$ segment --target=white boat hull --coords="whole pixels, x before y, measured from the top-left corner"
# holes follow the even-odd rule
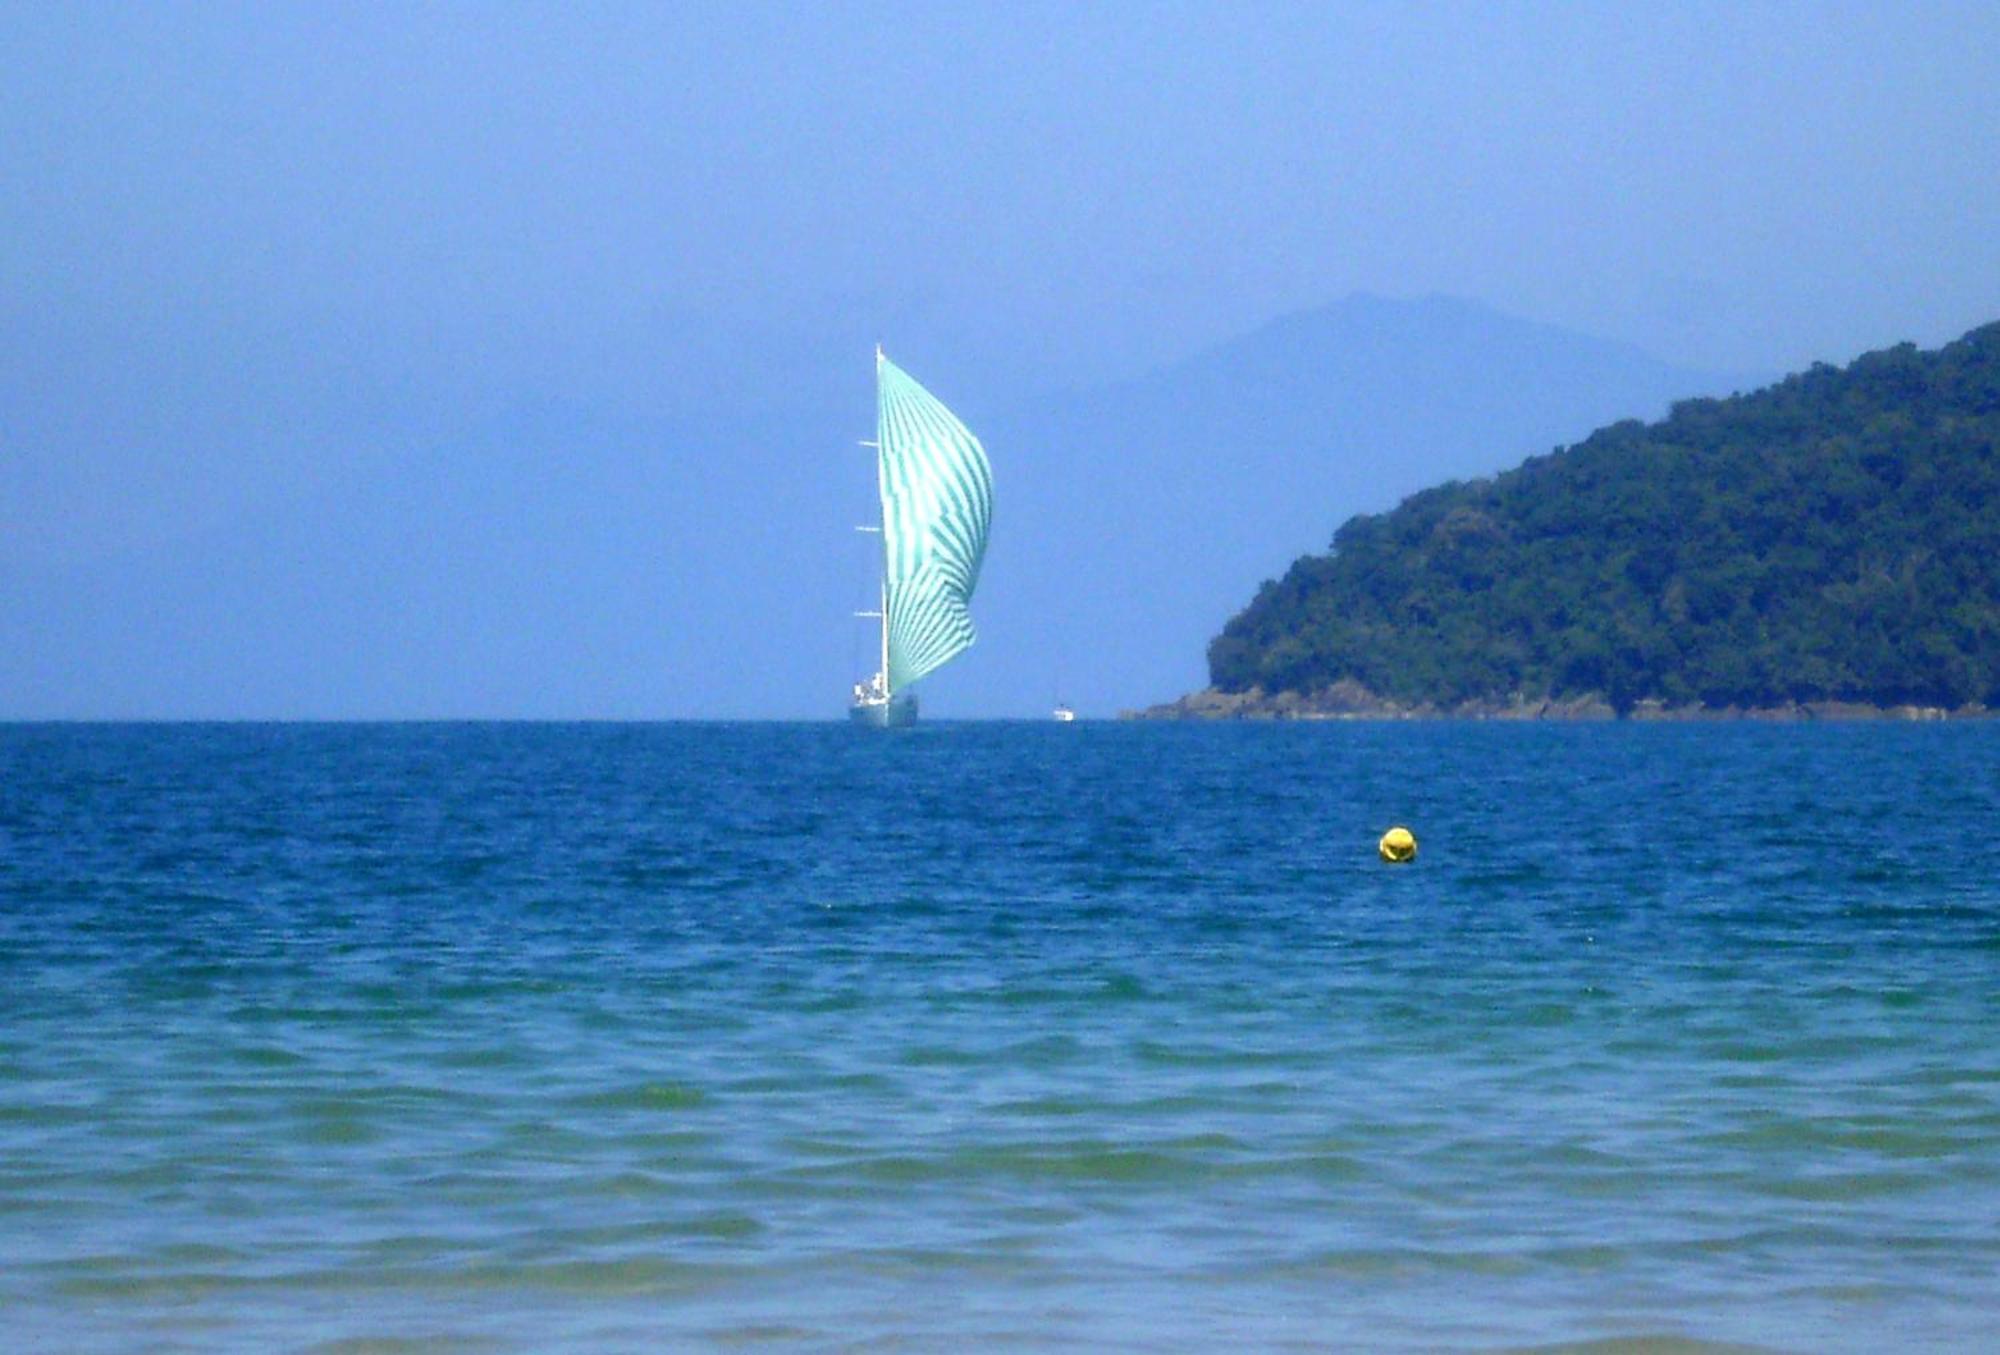
[[[898,694],[886,699],[865,699],[854,702],[850,707],[850,719],[855,723],[874,728],[892,728],[905,727],[914,723],[919,715],[916,695],[912,692]]]

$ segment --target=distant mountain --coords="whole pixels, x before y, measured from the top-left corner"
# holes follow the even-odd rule
[[[1676,398],[1744,389],[1756,378],[1677,368],[1626,345],[1514,318],[1470,302],[1439,298],[1397,301],[1361,295],[1295,315],[1132,381],[1074,393],[978,427],[992,454],[999,494],[993,547],[976,607],[982,646],[938,679],[935,707],[1032,714],[1047,706],[1055,690],[1087,714],[1102,714],[1200,684],[1202,646],[1256,583],[1357,511],[1379,508],[1439,479],[1489,473],[1616,418],[1656,416]]]
[[[741,344],[703,364],[659,367],[656,399],[642,409],[508,391],[427,410],[420,444],[393,448],[380,430],[332,424],[320,437],[336,449],[345,430],[358,451],[326,452],[311,495],[132,552],[59,568],[6,569],[0,596],[0,716],[838,716],[874,645],[853,611],[874,603],[872,546],[850,530],[873,516],[868,347],[857,337],[815,344],[794,334],[781,344]],[[1672,398],[1737,389],[1742,379],[1675,368],[1629,347],[1505,316],[1469,302],[1356,297],[1273,324],[1135,380],[1009,405],[1008,379],[978,359],[1000,336],[969,332],[951,353],[890,345],[892,354],[968,420],[992,453],[997,501],[993,543],[974,609],[982,638],[971,652],[926,683],[925,710],[934,716],[1043,715],[1059,694],[1089,717],[1199,685],[1201,645],[1264,576],[1327,539],[1333,524],[1443,478],[1490,472],[1614,418],[1660,414]],[[620,391],[636,390],[644,353],[619,351]]]
[[[1602,700],[1622,713],[1643,702],[1672,707],[1771,707],[1824,702],[1949,707],[2000,705],[2000,323],[1930,353],[1906,345],[1866,355],[1842,370],[1822,365],[1747,396],[1681,402],[1659,423],[1622,422],[1492,480],[1428,489],[1386,514],[1352,518],[1337,533],[1332,554],[1303,557],[1229,623],[1208,649],[1213,685],[1224,693],[1288,693],[1351,706],[1374,698],[1437,708]]]

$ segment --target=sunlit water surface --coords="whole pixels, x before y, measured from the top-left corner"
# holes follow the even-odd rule
[[[1140,1350],[1636,1348],[1995,1349],[2000,1326],[2000,727],[1119,726],[931,725],[893,736],[827,725],[0,727],[0,1346],[36,1350],[867,1348]],[[1383,867],[1373,843],[1394,822],[1416,831],[1417,864]]]

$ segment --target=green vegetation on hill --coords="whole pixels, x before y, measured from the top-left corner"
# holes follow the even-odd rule
[[[1449,484],[1414,495],[1387,514],[1355,517],[1337,531],[1331,554],[1300,558],[1280,581],[1269,582],[1208,648],[1212,684],[1223,691],[1314,692],[1348,679],[1393,702],[1439,704],[1602,695],[1621,713],[1640,701],[1746,707],[1821,701],[1957,706],[2000,702],[2000,322],[1931,353],[1905,345],[1867,355],[1841,370],[1822,365],[1750,395],[1682,402],[1660,423],[1621,422],[1491,480]]]

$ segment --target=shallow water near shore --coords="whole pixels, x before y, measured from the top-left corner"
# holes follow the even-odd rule
[[[1074,725],[927,725],[890,735],[828,725],[0,726],[0,1343],[28,1350],[1054,1349],[1980,1350],[2000,1325],[2000,726]],[[1383,867],[1374,840],[1395,822],[1416,831],[1417,863]]]

